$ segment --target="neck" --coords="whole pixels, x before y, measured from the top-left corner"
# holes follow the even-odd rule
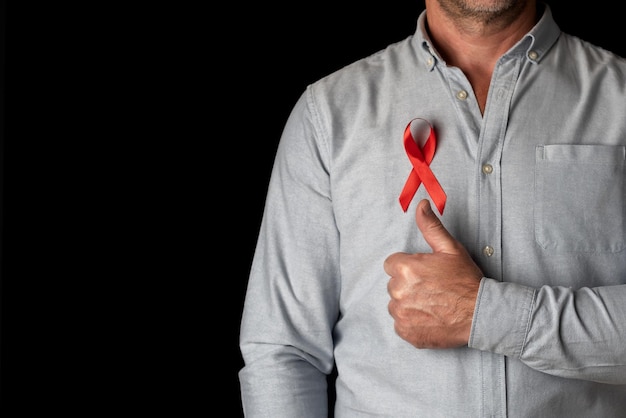
[[[472,85],[482,111],[484,107],[492,73],[498,59],[525,35],[535,25],[537,17],[536,1],[496,0],[487,1],[469,0],[425,0],[426,7],[427,27],[430,37],[436,49],[448,65],[460,68],[465,74]],[[498,3],[495,5],[477,6],[477,3]]]

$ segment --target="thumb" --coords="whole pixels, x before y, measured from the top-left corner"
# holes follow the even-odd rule
[[[434,252],[438,252],[456,254],[460,252],[460,245],[445,228],[436,214],[432,211],[429,200],[423,199],[418,203],[416,211],[416,223],[426,241]]]

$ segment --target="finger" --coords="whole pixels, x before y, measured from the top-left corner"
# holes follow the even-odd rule
[[[416,211],[416,223],[426,241],[433,250],[435,252],[450,253],[455,254],[459,252],[458,243],[446,229],[431,208],[430,203],[427,199],[423,199],[418,203]]]
[[[393,276],[397,274],[398,263],[402,260],[406,258],[408,254],[403,252],[397,252],[390,255],[385,259],[383,264],[383,268],[386,274]]]

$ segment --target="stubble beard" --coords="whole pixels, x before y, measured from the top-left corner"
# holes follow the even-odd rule
[[[487,24],[500,20],[505,21],[513,20],[525,7],[527,0],[437,0],[443,11],[447,14],[454,20],[470,20]]]

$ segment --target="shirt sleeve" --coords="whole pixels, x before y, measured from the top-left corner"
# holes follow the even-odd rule
[[[333,369],[333,328],[339,313],[339,270],[337,266],[339,238],[331,204],[327,143],[323,141],[324,136],[314,122],[320,118],[315,115],[313,101],[306,91],[297,103],[288,119],[279,144],[267,194],[262,222],[249,278],[240,331],[240,347],[245,364],[239,374],[243,407],[247,417],[327,417],[327,377]]]
[[[537,289],[512,283],[502,282],[483,277],[479,291],[469,343],[470,347],[517,358],[533,369],[560,377],[586,380],[610,384],[626,384],[626,285],[619,285],[591,288],[585,287],[578,289],[544,286]]]

